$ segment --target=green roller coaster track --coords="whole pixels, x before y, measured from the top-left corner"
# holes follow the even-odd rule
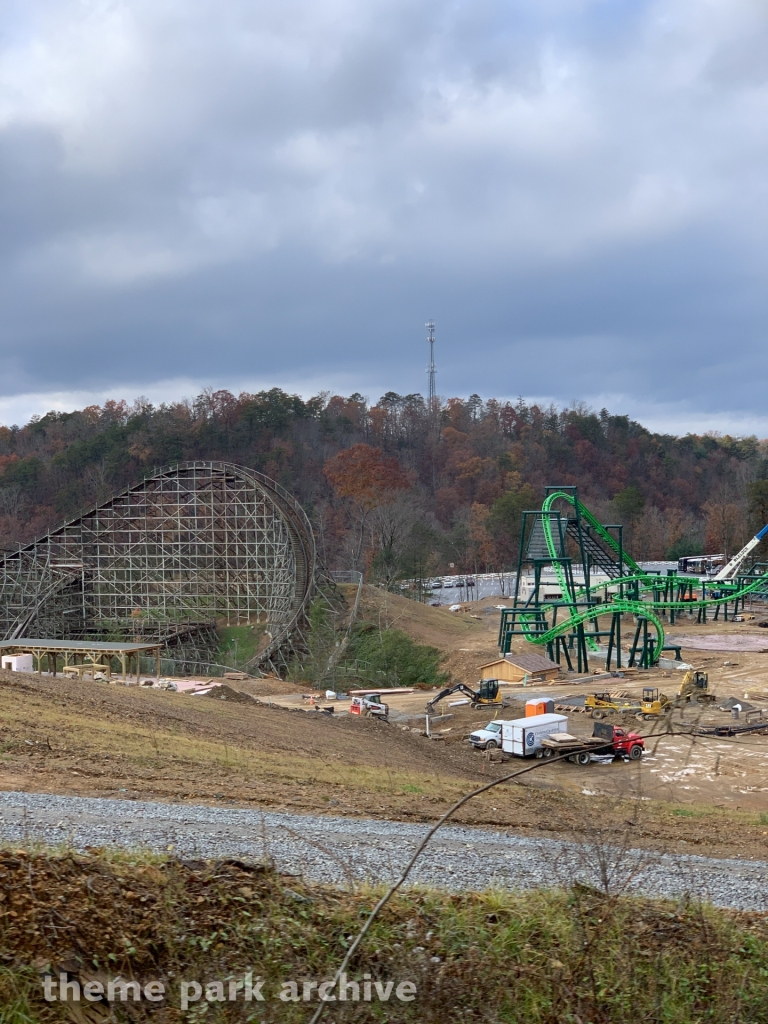
[[[611,596],[608,607],[604,604],[578,609],[580,599],[589,600],[593,592],[608,589],[605,580],[575,592],[572,599],[563,602],[572,609],[567,618],[543,632],[534,629],[534,620],[539,627],[542,619],[523,613],[518,617],[526,639],[535,644],[545,646],[582,625],[603,615],[615,612],[626,613],[644,617],[653,627],[656,633],[653,661],[658,661],[664,647],[665,633],[659,614],[673,609],[694,610],[716,606],[739,599],[768,586],[768,572],[739,589],[735,584],[718,581],[717,586],[722,596],[706,599],[706,582],[697,577],[676,577],[676,582],[703,586],[701,600],[671,601],[644,600],[621,596]],[[646,572],[622,550],[622,559],[631,573],[621,578],[610,580],[610,587],[631,586],[637,594],[660,589],[661,577]],[[541,519],[546,544],[563,595],[570,595],[571,591],[561,562],[558,557],[556,543],[552,531],[552,517],[546,514]],[[603,542],[619,555],[619,546],[615,539],[586,507],[579,501],[578,508],[580,514]],[[573,495],[559,490],[548,495],[541,510],[549,514],[556,500],[563,500],[575,507],[577,499]],[[554,605],[545,605],[537,610],[547,617],[555,611]]]

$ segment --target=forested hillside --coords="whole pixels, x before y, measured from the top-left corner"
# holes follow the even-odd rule
[[[731,552],[768,519],[768,443],[753,438],[657,435],[625,417],[578,407],[563,410],[479,399],[450,399],[429,411],[422,396],[387,393],[373,406],[357,393],[347,398],[322,394],[307,401],[277,389],[236,397],[226,391],[206,391],[195,400],[154,407],[145,401],[110,403],[70,413],[50,413],[21,427],[0,427],[0,545],[10,549],[161,466],[190,459],[226,460],[253,467],[278,480],[304,504],[316,529],[321,555],[330,568],[362,567],[372,579],[387,581],[413,574],[430,575],[454,565],[457,571],[497,570],[515,563],[521,509],[538,507],[546,484],[576,484],[581,498],[605,521],[624,523],[627,548],[638,558],[674,557],[703,550]]]

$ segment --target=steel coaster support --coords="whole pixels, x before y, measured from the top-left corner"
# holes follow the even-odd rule
[[[550,641],[547,645],[550,659],[556,661],[557,665],[561,663],[560,657],[562,652],[566,662],[569,672],[573,672],[573,666],[565,635],[554,637],[554,641]],[[552,652],[552,645],[554,642],[554,658]]]
[[[579,622],[576,628],[577,650],[578,673],[589,673],[589,663],[587,649],[586,639],[583,622]]]
[[[667,570],[668,583],[665,589],[665,602],[670,602],[669,617],[670,626],[675,623],[675,614],[676,610],[673,603],[676,583],[677,570]]]
[[[686,610],[691,617],[695,608],[700,622],[707,622],[707,608],[723,606],[723,617],[727,618],[731,601],[736,615],[740,606],[745,608],[747,594],[768,598],[768,563],[756,563],[737,581],[731,580],[715,599],[707,599],[706,582],[678,576],[675,570],[667,572],[667,579],[645,572],[624,553],[622,539],[613,538],[595,518],[574,496],[562,489],[548,494],[540,512],[525,512],[525,523],[535,516],[542,525],[536,543],[530,545],[527,560],[524,553],[528,530],[522,535],[516,593],[518,609],[503,611],[499,639],[506,645],[512,632],[521,632],[532,642],[546,646],[553,654],[565,650],[572,651],[575,642],[582,670],[589,657],[582,644],[593,646],[598,638],[611,633],[599,630],[598,617],[611,611],[592,600],[591,587],[575,588],[571,560],[564,556],[561,514],[551,507],[554,500],[563,499],[573,506],[590,530],[611,546],[626,565],[627,576],[611,578],[618,591],[612,602],[612,611],[637,616],[638,628],[634,638],[630,663],[650,667],[661,653],[664,643],[663,617],[668,615],[671,624]],[[520,603],[519,590],[524,561],[552,565],[560,583],[565,602],[539,601],[541,571],[535,573],[536,586],[525,606]],[[566,620],[548,627],[547,618],[557,605],[566,609]],[[569,535],[576,540],[575,520],[569,519]],[[648,622],[656,630],[656,643],[648,634]],[[585,575],[590,568],[585,545]],[[595,585],[596,591],[607,586],[601,582]]]
[[[652,668],[655,662],[655,647],[653,637],[647,634],[645,641],[645,645],[641,662],[641,667],[646,668]]]
[[[605,667],[607,672],[611,670],[611,661],[615,650],[615,656],[616,668],[621,669],[621,612],[613,612],[611,618],[611,625]]]
[[[650,667],[647,663],[648,657],[648,619],[644,616],[638,616],[637,623],[630,651],[628,667],[634,667],[637,659],[638,667],[642,669]]]

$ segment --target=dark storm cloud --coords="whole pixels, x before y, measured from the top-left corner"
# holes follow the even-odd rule
[[[665,3],[560,2],[293,0],[281,3],[145,0],[121,3],[30,0],[5,9],[0,37],[0,295],[3,312],[0,394],[96,394],[122,387],[126,396],[172,379],[237,386],[251,381],[412,390],[423,385],[423,319],[438,320],[440,390],[602,401],[662,420],[675,403],[724,422],[760,423],[765,372],[766,181],[767,9],[748,0],[671,0]]]

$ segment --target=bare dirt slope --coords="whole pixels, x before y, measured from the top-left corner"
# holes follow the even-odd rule
[[[489,715],[460,708],[443,742],[433,742],[407,728],[349,717],[335,720],[317,713],[99,683],[0,673],[0,789],[228,804],[422,821],[433,820],[461,794],[518,766],[488,763],[461,740],[471,728],[488,720]],[[496,789],[463,808],[456,820],[526,833],[568,836],[607,826],[626,828],[631,820],[632,844],[724,855],[764,857],[767,828],[758,814],[702,807],[693,822],[679,805],[632,799],[641,791],[643,767],[619,763],[607,769],[618,784],[614,794],[596,799],[590,794],[595,772],[562,765],[523,777],[523,783]]]

